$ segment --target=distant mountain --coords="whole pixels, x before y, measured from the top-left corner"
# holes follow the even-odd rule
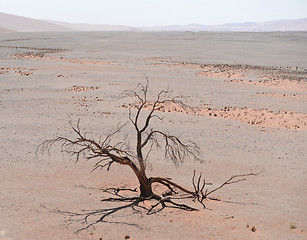
[[[72,29],[76,31],[148,31],[191,31],[195,32],[202,31],[245,31],[250,32],[281,31],[307,31],[307,17],[306,19],[288,20],[281,20],[273,21],[258,23],[253,22],[237,23],[233,23],[218,25],[202,25],[198,24],[180,25],[165,26],[149,27],[138,27],[119,26],[111,25],[89,24],[76,24],[60,22],[53,21],[47,20],[46,21]]]
[[[258,29],[261,31],[303,31],[307,31],[307,18],[303,18],[305,19],[289,20],[270,21],[261,23],[256,24],[256,25],[254,29]]]
[[[70,29],[62,26],[50,23],[45,21],[22,17],[10,14],[2,13],[0,11],[0,28],[3,29],[14,32],[14,31],[19,32],[36,32],[57,31],[70,31]]]
[[[202,31],[235,31],[258,32],[281,31],[307,31],[307,18],[292,20],[282,20],[262,22],[258,23],[252,22],[238,23],[234,23],[218,25],[201,25],[197,24],[164,26],[150,27],[135,27],[111,25],[95,24],[85,24],[81,23],[79,24],[62,22],[50,20],[39,20],[3,13],[0,12],[0,32],[34,32],[67,31],[148,31],[191,31],[195,32]]]
[[[201,25],[197,24],[183,25],[185,26],[179,25],[173,26],[159,27],[141,28],[145,31],[197,31],[236,31],[257,32],[280,31],[307,31],[307,18],[303,19],[291,20],[282,20],[272,21],[257,23],[253,22],[239,23],[233,23],[218,25]]]
[[[261,32],[270,31],[307,31],[307,18],[303,19],[289,20],[284,20],[270,21],[257,23],[253,22],[227,24],[212,26],[208,26],[206,27],[210,32],[210,30],[217,31],[217,30],[224,31],[257,31]]]

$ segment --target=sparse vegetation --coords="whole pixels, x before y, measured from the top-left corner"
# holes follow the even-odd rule
[[[295,223],[291,223],[290,225],[290,229],[297,229],[297,227]]]

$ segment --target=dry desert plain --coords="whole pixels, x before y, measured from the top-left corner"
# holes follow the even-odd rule
[[[307,41],[307,33],[144,33],[71,32],[67,33],[13,33],[0,35],[0,240],[71,239],[292,239],[307,239]],[[243,182],[227,186],[213,194],[219,201],[209,200],[205,202],[206,209],[190,199],[180,201],[200,210],[191,212],[167,207],[158,213],[147,215],[144,209],[121,208],[86,230],[77,231],[100,219],[100,214],[89,217],[88,223],[84,223],[84,210],[99,210],[122,206],[121,203],[100,202],[102,198],[111,196],[101,190],[110,187],[136,188],[138,183],[131,170],[124,166],[112,166],[110,171],[98,170],[91,172],[94,162],[81,159],[77,164],[74,158],[61,153],[61,146],[55,146],[49,152],[36,152],[37,147],[45,140],[59,136],[75,136],[68,123],[70,119],[75,122],[80,118],[80,127],[92,137],[104,136],[117,126],[118,122],[129,123],[127,106],[136,100],[122,93],[126,90],[135,88],[138,83],[145,83],[146,76],[149,80],[150,91],[153,95],[164,89],[172,89],[175,96],[183,96],[183,101],[191,107],[185,110],[176,105],[167,105],[156,114],[165,119],[161,122],[157,119],[152,123],[160,129],[197,143],[201,149],[201,163],[187,158],[181,167],[175,167],[169,160],[165,160],[161,149],[152,153],[147,171],[148,176],[169,177],[186,188],[193,188],[191,180],[194,170],[202,173],[211,184],[208,188],[217,186],[234,174],[261,172],[256,176],[250,176]],[[133,147],[134,139],[133,127],[128,124],[126,129],[128,143]],[[139,193],[131,192],[128,196],[134,196]],[[155,202],[146,201],[147,207]],[[68,212],[82,214],[72,216]]]

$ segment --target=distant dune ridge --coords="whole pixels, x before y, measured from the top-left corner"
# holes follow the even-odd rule
[[[63,26],[57,25],[46,21],[33,19],[4,13],[0,13],[0,32],[7,32],[7,30],[9,30],[13,32],[31,32],[62,31],[70,31],[70,29]]]
[[[1,27],[0,28],[0,33],[3,32],[1,33],[10,32],[15,32],[12,30]]]
[[[70,29],[70,30],[77,31],[139,31],[140,29],[133,27],[125,26],[111,25],[95,24],[75,23],[69,23],[56,21],[50,20],[45,20],[45,21],[62,26],[63,26]]]
[[[307,31],[307,18],[302,19],[269,21],[257,23],[253,22],[224,24],[220,25],[201,25],[197,24],[150,27],[135,27],[111,25],[97,24],[69,23],[50,20],[39,20],[0,12],[0,32],[45,32],[68,31],[196,31],[238,31],[257,32],[280,31]]]

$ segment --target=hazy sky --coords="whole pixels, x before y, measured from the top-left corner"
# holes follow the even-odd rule
[[[140,26],[150,26],[173,25],[178,24],[182,25],[194,23],[203,24],[202,25],[243,22],[257,22],[281,19],[286,19],[307,18],[307,0],[0,0],[0,12],[14,14],[37,19],[48,19],[76,23],[90,23],[119,25]]]

